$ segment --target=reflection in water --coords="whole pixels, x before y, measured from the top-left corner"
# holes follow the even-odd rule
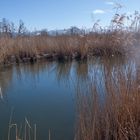
[[[102,58],[93,58],[92,60],[82,61],[56,62],[41,62],[33,64],[21,64],[17,66],[12,66],[0,72],[0,85],[2,89],[3,94],[6,95],[6,100],[8,101],[3,104],[0,100],[0,111],[4,113],[0,117],[0,133],[0,139],[6,137],[11,108],[14,107],[14,112],[13,121],[20,124],[27,116],[33,124],[37,124],[38,132],[37,139],[43,140],[48,138],[48,132],[51,128],[52,135],[52,139],[63,140],[70,140],[74,139],[75,114],[78,114],[75,111],[75,105],[84,105],[82,101],[90,103],[87,105],[89,112],[91,108],[93,103],[91,95],[89,89],[96,92],[101,94],[100,95],[102,104],[105,98],[105,94],[110,85],[109,83],[115,83],[111,85],[113,88],[120,83],[120,78],[122,78],[120,72],[123,73],[123,79],[129,76],[134,78],[135,74],[135,64],[131,62],[127,62],[125,59],[115,58],[108,59]],[[131,70],[133,75],[127,75]],[[77,127],[78,130],[77,135],[81,130]],[[122,83],[118,86],[124,85],[126,83]],[[119,88],[115,91],[118,93]],[[78,94],[82,90],[82,94]],[[87,116],[79,116],[86,118]],[[90,102],[86,99],[89,98]],[[131,86],[131,83],[128,85]],[[78,100],[82,98],[82,100]],[[79,107],[82,108],[83,106]]]
[[[79,80],[80,79],[82,81],[87,79],[88,77],[88,66],[89,66],[87,62],[85,61],[80,62],[82,61],[77,62],[75,64],[76,74]]]
[[[0,88],[0,99],[4,100],[3,99],[3,95],[1,87]]]
[[[76,79],[82,82],[83,81],[88,80],[97,75],[98,75],[99,72],[102,72],[99,74],[103,74],[104,68],[109,73],[110,71],[110,73],[117,69],[121,71],[122,70],[126,71],[127,69],[128,71],[127,65],[128,65],[125,59],[115,58],[111,59],[101,58],[96,58],[86,61],[79,61],[59,62],[41,62],[34,64],[21,64],[17,66],[14,66],[10,68],[4,69],[6,70],[1,70],[0,75],[0,84],[2,89],[6,89],[6,88],[14,77],[16,75],[19,80],[23,80],[25,78],[26,74],[31,77],[36,82],[40,74],[46,71],[48,74],[52,72],[53,71],[55,71],[57,79],[57,81],[61,82],[63,81],[67,83],[68,82],[74,77]],[[131,64],[135,65],[134,61],[133,63],[132,61]],[[130,61],[129,63],[129,68],[130,66]],[[102,77],[104,75],[100,76]]]
[[[67,85],[70,85],[72,73],[73,65],[72,67],[73,63],[70,61],[68,62],[64,62],[56,63],[55,68],[57,80],[59,83],[63,82]]]
[[[6,69],[3,68],[1,69],[0,70],[0,85],[1,91],[5,91],[5,90],[9,85],[12,79],[13,69],[4,68]]]
[[[31,76],[31,79],[32,77],[35,82],[38,78],[40,73],[43,73],[47,68],[48,73],[50,71],[53,66],[53,63],[49,62],[43,63],[44,62],[40,63],[42,62],[34,64],[30,64],[24,65],[26,64],[21,64],[20,66],[14,67],[15,69],[14,68],[16,75],[17,73],[18,78],[22,80],[22,79],[24,76],[25,75],[26,77],[26,74],[30,76]]]

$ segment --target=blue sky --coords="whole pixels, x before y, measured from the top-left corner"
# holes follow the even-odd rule
[[[93,23],[93,21],[97,19],[101,19],[101,24],[106,25],[111,17],[113,13],[113,9],[114,5],[113,5],[115,2],[120,3],[124,6],[123,11],[129,12],[130,13],[136,10],[140,11],[140,7],[139,6],[140,0],[115,0],[117,1],[109,0],[0,0],[0,19],[5,18],[16,23],[21,19],[24,21],[28,29],[33,30],[34,30],[34,28],[38,29],[42,29],[47,28],[48,30],[55,29],[60,29],[67,28],[71,26],[85,27],[88,28],[92,27]]]

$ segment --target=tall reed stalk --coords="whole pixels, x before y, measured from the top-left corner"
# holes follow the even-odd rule
[[[77,99],[77,121],[75,139],[78,140],[139,140],[140,138],[140,105],[139,107],[140,101],[140,91],[139,84],[136,79],[135,72],[131,68],[127,67],[125,71],[119,70],[121,69],[114,68],[114,71],[109,71],[106,64],[104,68],[102,80],[95,76],[90,84],[88,82],[87,87],[89,87],[85,90],[81,87],[78,88]],[[100,85],[97,84],[99,79]]]

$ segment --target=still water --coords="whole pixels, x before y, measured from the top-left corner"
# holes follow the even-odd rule
[[[8,134],[10,135],[9,139],[10,140],[16,140],[15,136],[16,130],[15,128],[17,127],[19,137],[25,139],[25,122],[27,126],[26,131],[27,139],[32,139],[35,134],[37,140],[48,140],[50,136],[52,140],[73,140],[75,135],[76,113],[76,94],[78,85],[84,89],[85,89],[88,82],[92,80],[96,77],[96,84],[99,85],[99,90],[104,90],[104,84],[101,82],[103,78],[103,72],[106,66],[107,70],[112,72],[117,68],[126,70],[127,64],[123,61],[109,61],[109,65],[107,65],[102,61],[98,59],[93,61],[83,62],[75,62],[77,61],[69,62],[41,62],[33,64],[23,64],[10,66],[5,68],[1,68],[0,73],[0,140],[8,140]],[[13,128],[10,129],[10,134],[8,130],[10,124],[14,124]],[[29,134],[29,126],[30,128],[30,137]],[[36,126],[36,134],[35,131],[35,124]]]

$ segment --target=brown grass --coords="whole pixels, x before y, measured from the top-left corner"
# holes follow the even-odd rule
[[[78,91],[78,96],[77,105],[78,111],[77,126],[75,138],[77,140],[139,140],[140,138],[140,105],[139,107],[140,101],[140,89],[139,84],[135,78],[135,75],[129,67],[126,71],[119,70],[121,69],[115,69],[114,72],[106,70],[107,66],[106,68],[105,66],[103,74],[103,79],[99,79],[99,77],[94,77],[94,80],[90,83],[92,84],[87,83],[88,90],[85,91],[80,87]],[[96,84],[98,79],[100,81],[100,85]]]
[[[25,62],[31,61],[32,62],[37,60],[38,59],[42,58],[62,60],[79,59],[84,59],[90,56],[104,56],[121,55],[125,55],[129,49],[128,48],[132,43],[132,39],[130,34],[126,34],[118,32],[113,32],[115,33],[95,34],[90,34],[82,36],[78,35],[69,35],[71,36],[65,35],[57,36],[53,37],[49,36],[26,36],[13,38],[9,37],[1,37],[0,40],[0,63],[2,63],[6,64],[16,62],[16,63]]]
[[[131,47],[132,47],[140,37],[140,33],[139,35],[140,29],[139,20],[140,14],[136,11],[133,16],[127,16],[124,14],[115,13],[114,17],[111,21],[110,26],[106,29],[104,29],[98,25],[98,22],[94,24],[93,29],[91,32],[83,35],[75,34],[67,35],[69,34],[62,35],[50,36],[46,34],[38,35],[34,35],[30,36],[30,35],[19,34],[13,38],[11,34],[7,32],[5,32],[1,33],[0,38],[0,64],[4,64],[26,62],[34,62],[39,59],[44,58],[50,59],[53,60],[61,60],[82,59],[86,59],[87,57],[94,56],[104,56],[125,55],[131,52]],[[131,24],[127,25],[123,24],[126,22],[126,21]],[[117,9],[117,10],[121,7],[118,7]]]

